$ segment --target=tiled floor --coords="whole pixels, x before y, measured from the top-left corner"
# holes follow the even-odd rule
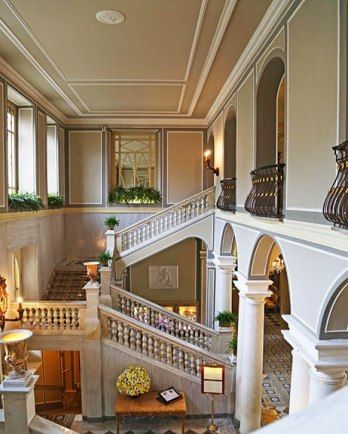
[[[120,434],[181,434],[181,421],[175,418],[142,418],[135,417],[123,420],[120,430]],[[81,420],[81,417],[77,416],[71,427],[72,430],[82,434],[113,434],[116,432],[115,421],[110,421],[95,423],[89,423]],[[211,419],[201,418],[203,419],[187,419],[185,426],[185,434],[203,434],[207,432],[207,426]],[[236,432],[231,419],[225,418],[223,419],[217,419],[216,423],[219,427],[218,433],[223,434],[234,434]]]

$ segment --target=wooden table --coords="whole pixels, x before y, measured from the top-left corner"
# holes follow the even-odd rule
[[[158,392],[152,391],[146,393],[135,399],[124,395],[119,394],[116,400],[115,406],[116,424],[116,432],[119,434],[120,423],[122,416],[133,416],[138,415],[136,416],[176,415],[181,418],[182,428],[182,434],[184,434],[186,413],[187,413],[185,397],[183,393],[181,398],[168,405],[162,403],[157,400]]]

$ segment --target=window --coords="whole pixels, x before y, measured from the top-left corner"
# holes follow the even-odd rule
[[[152,131],[144,132],[118,132],[114,133],[115,152],[114,156],[115,166],[115,184],[127,188],[137,186],[156,187],[156,163],[157,133]]]
[[[8,189],[9,193],[13,193],[17,191],[18,187],[17,180],[17,135],[16,131],[17,127],[17,109],[15,105],[9,102],[8,101],[7,110],[7,153],[8,159]]]
[[[57,126],[48,116],[47,121],[47,183],[47,192],[50,194],[55,194],[59,193],[59,161],[58,138],[58,131]]]

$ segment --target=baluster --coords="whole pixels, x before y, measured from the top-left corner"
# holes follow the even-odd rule
[[[39,327],[41,329],[46,329],[46,310],[47,309],[43,308],[41,310],[41,315]]]
[[[200,376],[201,364],[201,360],[198,356],[198,358],[196,358],[196,376]]]
[[[125,314],[126,305],[125,304],[125,297],[121,297],[120,309],[121,313]]]
[[[194,344],[198,346],[199,346],[199,338],[200,334],[198,329],[196,329],[194,333]]]
[[[184,355],[181,349],[179,349],[178,354],[178,362],[179,368],[180,370],[184,370]]]
[[[143,334],[142,339],[142,354],[147,355],[147,336],[144,332]]]
[[[199,337],[199,344],[198,344],[200,348],[206,349],[205,344],[205,333],[200,332]]]
[[[121,344],[122,346],[123,344],[123,325],[120,321],[118,324],[117,331],[117,342]]]
[[[175,366],[173,367],[179,368],[178,359],[178,351],[176,347],[172,346],[172,366]]]
[[[71,329],[74,330],[78,330],[79,328],[79,310],[78,308],[75,308],[71,309]]]
[[[128,324],[125,324],[123,332],[124,344],[125,347],[128,348],[129,348],[129,329],[127,325]]]
[[[164,363],[165,363],[166,359],[166,353],[165,344],[162,340],[160,346],[160,361]]]
[[[37,308],[35,308],[34,312],[35,312],[32,319],[33,319],[33,329],[36,329],[39,325],[40,320],[40,316],[39,309]]]
[[[150,334],[148,338],[148,355],[151,357],[155,356],[154,355],[153,350],[154,352],[154,344],[153,346],[154,342],[153,338]]]
[[[136,344],[135,340],[136,336],[135,338],[135,333],[132,327],[130,330],[130,348],[133,350],[135,350],[135,344]]]
[[[54,330],[58,330],[58,308],[55,308],[54,306],[53,311],[53,328]]]
[[[23,327],[23,328],[27,329],[25,328],[31,328],[28,325],[28,312],[27,308],[24,308],[22,321]]]
[[[150,309],[150,325],[154,327],[155,327],[156,319],[156,312],[152,309]]]
[[[132,299],[131,301],[130,308],[130,316],[133,318],[135,318],[135,303]]]
[[[210,336],[206,336],[206,347],[207,351],[210,351],[211,349],[211,336],[209,335]]]
[[[166,363],[170,365],[174,364],[173,363],[172,358],[172,348],[171,344],[168,343],[167,345],[166,352],[167,352],[166,359]]]
[[[112,319],[111,322],[111,327],[109,339],[113,340],[117,341],[117,321],[114,319]]]
[[[141,351],[141,344],[142,340],[141,339],[141,335],[140,331],[137,331],[136,336],[136,351],[140,353]]]
[[[184,353],[184,368],[185,372],[189,372],[189,367],[190,369],[189,362],[189,357],[187,353]]]
[[[52,310],[53,309],[49,308],[47,310],[47,329],[51,330],[52,328]]]
[[[126,298],[125,303],[125,313],[127,316],[131,316],[131,303],[129,298]]]
[[[192,353],[191,355],[190,360],[190,370],[192,375],[196,375],[195,361],[195,357]]]
[[[155,338],[154,341],[154,357],[157,361],[158,360],[160,359],[159,348],[159,342],[157,338]]]

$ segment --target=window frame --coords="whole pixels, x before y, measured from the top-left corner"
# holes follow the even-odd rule
[[[6,144],[7,150],[6,148],[7,154],[7,186],[9,194],[18,192],[19,177],[18,170],[18,107],[13,103],[9,100],[7,100],[6,105]],[[14,159],[14,172],[13,176],[14,180],[14,186],[10,187],[9,182],[9,134],[13,135]],[[14,118],[13,127],[13,131],[10,131],[9,128],[8,115],[11,111]]]

